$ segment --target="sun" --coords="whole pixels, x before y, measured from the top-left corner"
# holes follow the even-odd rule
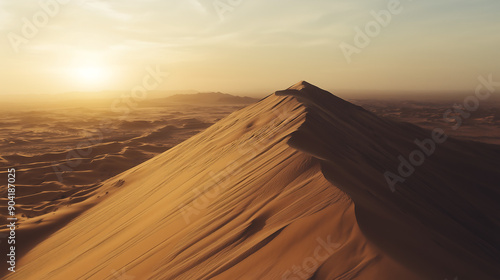
[[[107,80],[109,75],[108,71],[104,68],[99,66],[82,66],[80,67],[76,67],[74,70],[74,74],[76,79],[77,78],[80,82],[84,83],[87,83],[95,85],[101,84]]]
[[[68,79],[68,82],[70,82],[75,90],[86,91],[90,91],[103,90],[109,86],[114,76],[112,70],[104,64],[97,63],[93,63],[93,61],[88,61],[84,63],[75,63],[65,69],[65,75]]]

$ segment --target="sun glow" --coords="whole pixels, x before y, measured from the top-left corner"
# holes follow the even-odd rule
[[[90,86],[94,86],[101,85],[109,79],[109,71],[103,67],[99,66],[83,66],[74,68],[73,72],[74,78],[78,80],[80,83],[84,83]]]

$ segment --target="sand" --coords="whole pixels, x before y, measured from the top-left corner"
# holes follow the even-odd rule
[[[500,148],[495,145],[449,139],[438,147],[432,156],[392,192],[384,177],[384,171],[398,169],[398,155],[408,155],[415,147],[414,140],[428,138],[431,132],[415,126],[382,118],[305,82],[301,82],[226,117],[205,130],[163,153],[100,184],[84,202],[86,210],[76,216],[56,221],[66,224],[36,245],[19,260],[17,272],[5,279],[389,279],[499,279],[498,194]]]
[[[16,252],[19,258],[35,245],[92,206],[103,197],[120,188],[119,184],[106,190],[102,196],[95,194],[97,190],[103,191],[102,182],[147,160],[169,149],[210,126],[217,121],[245,105],[237,104],[227,105],[196,105],[184,103],[165,103],[155,102],[163,107],[149,107],[144,103],[124,118],[122,114],[111,112],[109,107],[90,105],[79,107],[50,105],[45,108],[22,110],[1,110],[0,115],[2,119],[0,134],[0,179],[0,226],[0,248],[6,252],[7,241],[3,237],[6,232],[7,196],[6,181],[7,168],[17,168],[16,212],[18,220],[17,237],[22,245],[17,247]],[[1,263],[2,273],[6,270],[4,261]]]
[[[370,100],[352,100],[352,102],[382,117],[397,121],[402,121],[411,123],[430,130],[439,127],[446,129],[447,134],[459,139],[483,142],[500,145],[500,100],[493,94],[489,99],[479,103],[477,110],[473,111],[468,111],[463,104],[470,95],[464,95],[442,97],[437,100],[424,101],[415,99],[411,100],[392,100],[388,99]],[[454,109],[458,106],[459,110]]]

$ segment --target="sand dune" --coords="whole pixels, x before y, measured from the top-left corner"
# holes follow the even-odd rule
[[[28,251],[39,242],[63,226],[72,219],[118,188],[112,187],[103,192],[102,196],[96,194],[97,189],[103,190],[102,182],[147,160],[163,152],[194,135],[241,106],[199,105],[186,104],[156,108],[138,109],[122,120],[118,114],[110,114],[108,107],[62,108],[55,110],[41,109],[37,110],[0,112],[2,120],[0,134],[0,178],[4,178],[0,184],[0,247],[2,251],[6,251],[7,243],[4,238],[7,232],[6,224],[7,204],[6,174],[8,169],[13,167],[17,169],[16,212],[18,220],[17,237],[22,245],[17,247],[18,258]],[[109,123],[108,129],[102,129],[102,123]],[[6,263],[2,262],[0,266],[4,273]]]
[[[37,245],[19,260],[17,272],[5,279],[132,279],[254,279],[455,279],[499,279],[499,249],[498,231],[500,219],[497,212],[500,147],[493,145],[449,139],[438,147],[432,156],[392,192],[384,177],[384,172],[398,168],[398,155],[407,156],[415,147],[414,140],[428,138],[431,132],[412,125],[384,119],[305,82],[301,82],[284,91],[280,91],[223,119],[203,132],[159,155],[102,183],[85,202],[86,211],[74,218],[68,213],[67,224]],[[169,129],[157,130],[150,140],[159,140]],[[54,193],[37,194],[49,200]]]
[[[226,94],[218,92],[205,92],[207,93],[187,94],[179,94],[168,97],[160,101],[172,102],[176,102],[194,104],[200,103],[203,104],[250,104],[254,103],[259,100],[254,98],[248,97],[243,97]],[[156,103],[161,100],[155,100]]]

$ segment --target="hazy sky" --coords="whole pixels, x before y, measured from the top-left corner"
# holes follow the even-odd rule
[[[391,91],[456,90],[473,91],[479,75],[493,74],[500,81],[500,0],[402,0],[398,6],[395,0],[182,0],[59,0],[41,0],[48,5],[42,8],[36,0],[0,0],[0,62],[0,94],[47,93],[77,91],[128,90],[143,83],[147,66],[171,73],[156,90],[193,89],[203,91],[221,91],[241,94],[270,92],[280,89],[304,79],[328,90],[386,90]],[[367,25],[371,28],[368,46],[360,34],[355,42],[356,27],[364,30]],[[340,47],[342,43],[356,49],[349,63]],[[383,25],[374,23],[373,11],[381,15]]]

